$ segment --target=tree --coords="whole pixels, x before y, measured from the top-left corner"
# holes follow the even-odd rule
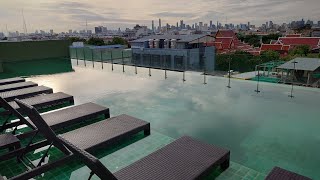
[[[123,45],[127,45],[128,43],[126,40],[120,37],[115,37],[112,39],[113,40],[107,43],[109,45],[114,45],[118,44]]]
[[[280,56],[279,52],[271,50],[267,50],[269,51],[265,51],[261,53],[261,58],[262,62],[267,62],[272,61],[279,60]]]
[[[260,47],[261,43],[260,45],[260,40],[259,36],[255,35],[246,35],[243,39],[243,41],[247,43],[256,47]]]
[[[71,38],[67,38],[72,42],[70,43],[77,42],[84,42],[85,44],[86,40],[85,39],[77,37],[69,37]]]
[[[270,34],[262,37],[262,42],[265,44],[270,44],[271,40],[279,40],[277,39],[283,35],[276,33],[278,34]]]
[[[310,51],[310,46],[308,45],[298,45],[300,46],[296,46],[290,53],[293,55],[307,56]]]
[[[91,45],[100,46],[106,45],[105,44],[103,40],[104,39],[91,37],[87,42],[87,44]]]

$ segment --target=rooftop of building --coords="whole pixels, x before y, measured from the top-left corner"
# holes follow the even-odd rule
[[[300,70],[309,71],[313,71],[317,70],[320,66],[320,58],[296,58],[283,64],[276,68],[281,69]]]
[[[192,35],[156,35],[146,36],[142,38],[136,40],[130,41],[134,43],[137,42],[143,42],[147,41],[151,39],[176,39],[178,43],[179,42],[191,42],[199,39],[205,37],[210,37],[212,36],[201,34],[196,34]]]

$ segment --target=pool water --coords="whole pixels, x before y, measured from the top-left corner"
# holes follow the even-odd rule
[[[288,97],[292,86],[268,83],[260,83],[260,94],[255,93],[257,82],[231,79],[231,89],[227,88],[228,79],[220,77],[206,76],[206,84],[204,84],[204,76],[196,72],[186,72],[185,77],[186,81],[182,81],[184,73],[168,71],[166,80],[164,71],[152,69],[150,77],[148,68],[137,68],[137,74],[135,74],[135,67],[129,66],[124,67],[125,73],[122,65],[114,65],[114,71],[110,64],[104,64],[103,70],[100,63],[86,62],[86,68],[81,60],[77,66],[76,60],[72,60],[73,72],[51,75],[36,76],[29,79],[41,85],[45,85],[53,88],[56,93],[60,91],[75,95],[75,104],[84,103],[90,101],[109,107],[112,116],[123,114],[127,114],[150,122],[155,135],[150,137],[157,139],[158,132],[165,139],[161,146],[155,146],[159,148],[170,141],[184,135],[188,135],[208,143],[218,145],[230,149],[232,166],[241,166],[266,175],[275,166],[279,166],[289,170],[297,172],[315,179],[320,179],[320,157],[317,153],[320,149],[320,120],[319,116],[320,90],[295,86],[293,92],[294,98]]]

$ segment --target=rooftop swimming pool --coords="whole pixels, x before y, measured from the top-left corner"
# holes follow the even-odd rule
[[[188,135],[208,143],[218,145],[230,149],[232,163],[229,171],[222,173],[219,178],[227,177],[233,174],[234,178],[243,178],[247,172],[255,173],[254,178],[264,178],[256,174],[267,174],[275,165],[316,179],[320,179],[319,163],[320,137],[319,129],[320,125],[319,111],[320,99],[320,89],[297,87],[293,90],[294,98],[289,97],[291,86],[267,83],[260,83],[260,94],[255,93],[257,83],[253,81],[247,81],[231,79],[231,89],[227,88],[228,79],[220,77],[206,76],[207,84],[203,84],[204,76],[195,72],[185,72],[186,81],[182,81],[184,73],[168,71],[166,80],[164,71],[151,69],[151,77],[147,68],[137,68],[137,75],[133,66],[124,66],[125,73],[122,65],[114,65],[113,72],[110,64],[104,64],[103,70],[100,63],[95,63],[94,69],[90,61],[85,66],[81,60],[77,66],[76,60],[72,60],[73,72],[51,75],[34,76],[29,79],[39,84],[51,87],[56,92],[65,92],[75,96],[75,104],[84,103],[91,101],[109,107],[112,116],[126,114],[151,122],[151,135],[116,151],[109,155],[101,156],[101,160],[114,172],[118,169],[139,159],[145,155],[169,143],[173,140],[183,135]],[[63,169],[59,170],[60,174],[56,176],[65,179],[74,179],[90,171],[85,167],[81,166],[72,170],[72,173],[64,174]]]

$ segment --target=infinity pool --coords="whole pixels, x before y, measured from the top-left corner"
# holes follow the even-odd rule
[[[103,70],[100,63],[91,64],[87,61],[86,68],[81,60],[77,66],[76,61],[72,61],[74,72],[60,74],[31,77],[30,80],[53,88],[55,92],[62,91],[74,95],[77,104],[92,101],[110,108],[112,116],[125,113],[151,122],[151,126],[155,133],[160,133],[171,138],[177,138],[183,135],[189,135],[209,143],[225,147],[231,150],[231,161],[266,174],[275,166],[280,166],[289,170],[297,172],[315,179],[320,179],[319,163],[320,159],[320,134],[319,130],[320,124],[319,112],[320,102],[320,90],[311,88],[295,87],[293,91],[295,98],[288,98],[292,86],[264,83],[260,83],[260,94],[255,93],[257,83],[252,81],[231,80],[231,89],[226,87],[228,82],[226,78],[206,76],[207,85],[203,84],[204,76],[199,73],[189,72],[185,74],[186,82],[182,81],[184,75],[180,72],[167,72],[167,80],[163,70],[151,70],[151,76],[149,76],[149,70],[145,68],[138,68],[136,75],[134,67],[125,66],[124,71],[122,65],[114,65],[114,71],[111,71],[111,64],[104,64]]]

